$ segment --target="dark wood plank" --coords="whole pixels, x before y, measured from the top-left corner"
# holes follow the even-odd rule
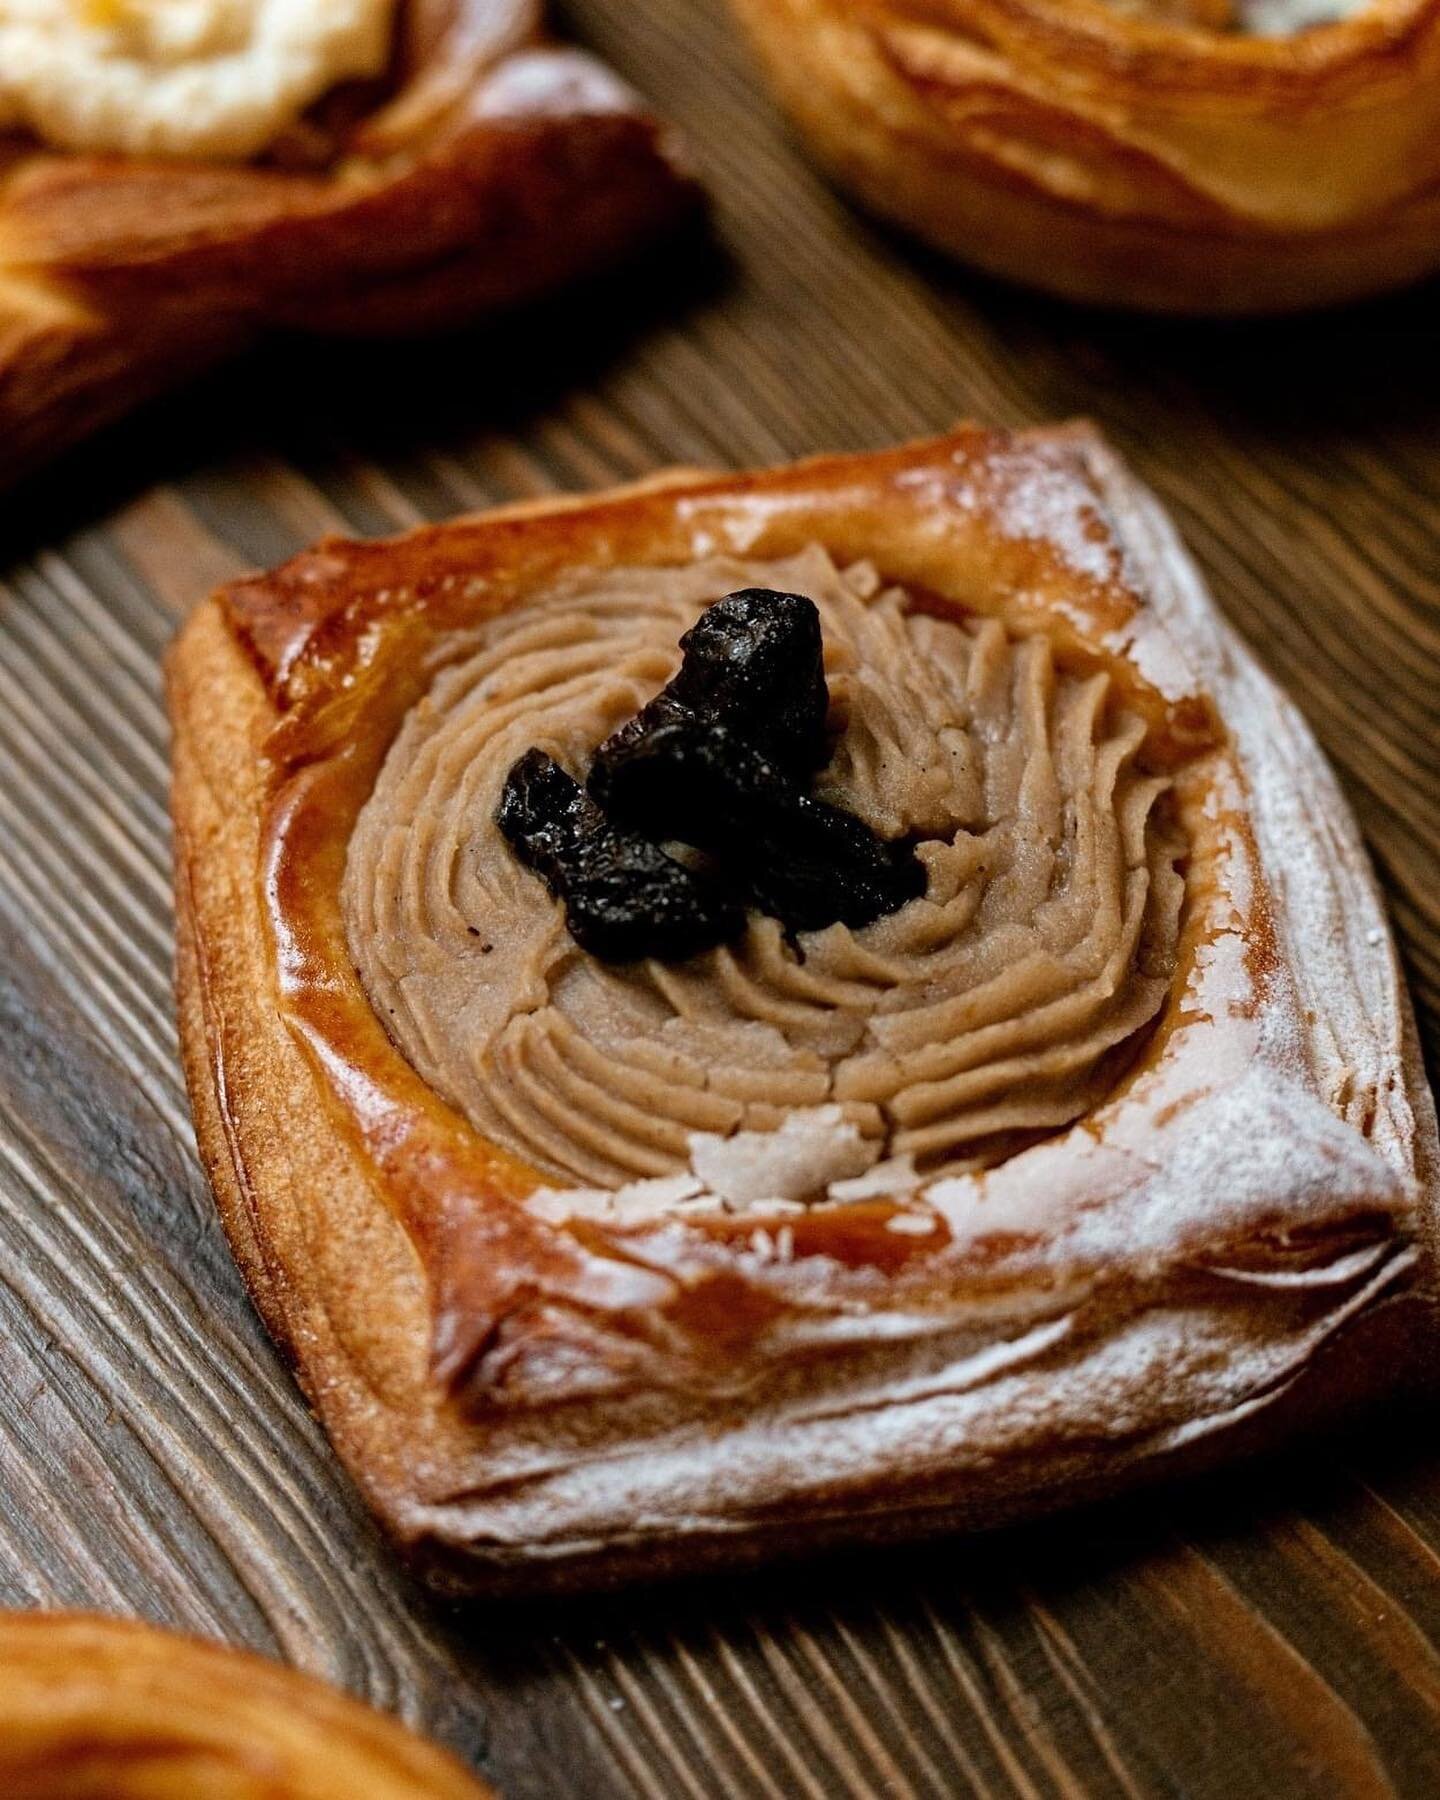
[[[1432,295],[1329,318],[1267,327],[1186,328],[1078,314],[962,274],[860,218],[803,166],[713,0],[579,0],[569,22],[685,125],[718,199],[716,247],[671,247],[570,301],[458,343],[391,349],[278,348],[173,400],[39,479],[0,516],[0,1598],[13,1605],[85,1604],[141,1613],[268,1649],[381,1701],[457,1746],[514,1797],[925,1797],[1430,1795],[1440,1790],[1440,1468],[1417,1419],[1397,1416],[1334,1448],[1003,1538],[569,1606],[446,1611],[418,1590],[380,1544],[244,1300],[193,1157],[172,1022],[161,649],[192,600],[235,569],[280,558],[328,528],[377,533],[509,496],[600,485],[677,461],[730,465],[881,443],[972,415],[1012,424],[1081,412],[1097,417],[1174,509],[1222,604],[1304,706],[1343,774],[1386,882],[1431,1050],[1440,1048],[1440,372]]]

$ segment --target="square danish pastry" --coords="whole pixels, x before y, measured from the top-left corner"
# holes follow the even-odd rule
[[[199,1139],[231,1241],[259,1307],[370,1504],[435,1579],[481,1588],[564,1586],[1003,1519],[1258,1442],[1391,1380],[1431,1314],[1436,1124],[1389,935],[1354,824],[1303,722],[1221,620],[1162,512],[1088,427],[1008,435],[972,429],[895,450],[734,477],[679,472],[611,494],[508,508],[379,543],[329,542],[206,603],[172,653],[181,1028]]]

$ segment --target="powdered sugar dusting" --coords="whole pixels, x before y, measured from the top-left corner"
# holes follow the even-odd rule
[[[478,118],[499,119],[568,116],[578,113],[602,115],[632,113],[637,109],[636,93],[605,65],[581,51],[548,49],[508,54],[484,83],[473,103]]]
[[[1380,1156],[1302,1085],[1254,1062],[1234,1080],[1213,1091],[1201,1089],[1162,1126],[1102,1143],[1080,1131],[986,1174],[938,1182],[924,1194],[962,1240],[992,1232],[1034,1233],[1045,1238],[1045,1258],[1058,1264],[1186,1253],[1186,1238],[1214,1242],[1272,1224],[1317,1223],[1364,1206],[1402,1205],[1405,1185]],[[1055,1206],[1056,1192],[1076,1187],[1080,1176],[1086,1203],[1068,1212]]]
[[[992,448],[986,456],[983,476],[945,481],[944,503],[978,513],[988,512],[1003,535],[1016,540],[1045,546],[1073,572],[1101,586],[1126,579],[1121,543],[1105,517],[1099,497],[1084,481],[1071,448],[1029,444],[1008,449]],[[902,489],[936,485],[931,469],[901,472],[895,484]],[[960,468],[966,467],[964,456],[956,456]]]
[[[1272,1297],[1258,1287],[1237,1334],[1237,1310],[1187,1302],[1120,1315],[1105,1332],[1075,1331],[1070,1307],[984,1336],[967,1329],[938,1344],[884,1331],[891,1316],[879,1314],[874,1335],[887,1347],[838,1394],[823,1382],[790,1384],[780,1398],[728,1413],[723,1437],[703,1418],[651,1432],[639,1457],[628,1444],[594,1444],[582,1455],[536,1461],[524,1436],[509,1449],[490,1431],[479,1485],[444,1507],[415,1506],[414,1523],[444,1536],[460,1535],[496,1557],[559,1558],[592,1548],[629,1543],[662,1530],[672,1549],[687,1537],[743,1531],[783,1493],[794,1504],[810,1489],[881,1493],[898,1469],[911,1484],[934,1480],[956,1496],[955,1524],[981,1522],[1018,1495],[1061,1497],[1102,1459],[1110,1481],[1184,1444],[1219,1432],[1283,1392],[1343,1326],[1406,1276],[1414,1255],[1382,1245],[1365,1257],[1350,1253]]]
[[[830,1183],[828,1198],[837,1203],[846,1203],[911,1194],[923,1185],[923,1178],[916,1170],[912,1155],[906,1154],[879,1162],[867,1171],[855,1177]]]
[[[737,1132],[728,1136],[693,1132],[688,1139],[692,1171],[680,1175],[631,1183],[613,1192],[601,1189],[539,1189],[526,1204],[542,1217],[558,1222],[570,1217],[608,1217],[623,1222],[640,1222],[688,1212],[762,1210],[769,1213],[804,1210],[804,1202],[827,1198],[832,1184],[863,1176],[877,1161],[882,1146],[864,1137],[836,1104],[794,1110],[776,1130]]]
[[[1006,535],[1047,544],[1072,571],[1102,585],[1123,575],[1115,539],[1094,500],[1087,496],[1073,469],[1058,459],[1037,456],[1033,451],[1020,455],[999,457],[992,462],[1000,479],[999,522]]]

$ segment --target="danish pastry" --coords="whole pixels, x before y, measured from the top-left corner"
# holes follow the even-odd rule
[[[396,17],[392,67],[379,81],[344,82],[248,161],[54,151],[21,130],[0,137],[0,483],[150,395],[272,328],[355,335],[406,333],[448,327],[536,296],[619,255],[693,208],[699,197],[670,135],[610,71],[587,55],[541,41],[538,0],[407,0]]]
[[[821,161],[870,206],[987,271],[1079,300],[1183,314],[1273,313],[1355,299],[1420,279],[1440,267],[1440,0],[1133,0],[732,0],[774,88]]]
[[[259,1657],[126,1620],[78,1614],[13,1613],[0,1616],[0,1786],[9,1800],[159,1800],[178,1795],[230,1796],[237,1800],[469,1800],[484,1800],[490,1792],[448,1756],[386,1717],[311,1678]]]
[[[612,494],[520,505],[374,544],[336,541],[220,592],[191,619],[172,655],[180,1022],[199,1140],[231,1241],[258,1305],[371,1505],[435,1580],[484,1589],[572,1585],[1006,1518],[1260,1441],[1394,1379],[1431,1313],[1436,1128],[1391,943],[1354,825],[1302,721],[1220,619],[1160,509],[1089,428],[1007,434],[973,428],[891,451],[738,476],[673,473]]]

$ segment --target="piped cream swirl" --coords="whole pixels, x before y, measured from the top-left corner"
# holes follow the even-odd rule
[[[1116,699],[1106,675],[1060,668],[1045,636],[1012,637],[998,621],[933,617],[862,565],[840,571],[815,547],[780,563],[716,558],[678,569],[620,569],[573,580],[468,633],[399,732],[350,842],[343,896],[350,948],[371,1002],[412,1064],[485,1135],[554,1180],[603,1187],[688,1170],[690,1135],[774,1129],[795,1110],[833,1104],[884,1152],[935,1170],[956,1171],[1084,1115],[1104,1099],[1172,987],[1184,883],[1175,866],[1184,846],[1164,803],[1168,780],[1143,766],[1144,723]],[[773,920],[752,915],[744,940],[681,965],[605,966],[577,950],[545,885],[515,860],[493,821],[501,786],[516,757],[537,746],[582,775],[596,744],[649,700],[678,667],[678,639],[705,604],[746,585],[807,593],[820,609],[838,745],[816,791],[854,810],[884,835],[918,834],[929,881],[923,897],[860,931],[838,925],[804,936],[798,958]]]

